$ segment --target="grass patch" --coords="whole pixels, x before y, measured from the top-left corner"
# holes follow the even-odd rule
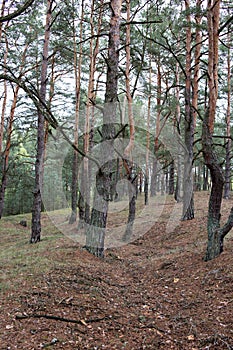
[[[30,244],[30,227],[31,215],[29,214],[5,217],[0,220],[0,240],[1,244],[0,251],[0,264],[1,268],[0,281],[0,291],[5,291],[11,289],[15,289],[27,283],[28,279],[33,280],[37,276],[45,273],[52,269],[56,265],[61,264],[58,259],[56,260],[57,253],[56,255],[50,253],[57,248],[59,241],[59,249],[61,249],[66,239],[63,235],[53,224],[46,213],[42,213],[42,239],[40,243],[36,244]],[[28,226],[24,227],[19,224],[21,220],[27,220]]]

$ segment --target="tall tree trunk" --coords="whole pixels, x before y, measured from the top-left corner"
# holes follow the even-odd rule
[[[13,127],[13,123],[16,105],[18,97],[18,95],[19,87],[17,86],[14,92],[14,95],[10,113],[10,116],[8,124],[7,132],[7,136],[6,147],[4,152],[3,161],[2,172],[2,176],[0,190],[0,218],[2,218],[4,207],[5,192],[7,187],[7,179],[8,181],[7,173],[8,169],[9,159],[11,144],[11,139]]]
[[[130,86],[130,73],[131,59],[130,48],[131,40],[130,25],[131,24],[127,24],[126,29],[126,69],[125,73],[126,79],[126,93],[128,109],[128,118],[130,130],[130,139],[128,144],[124,152],[124,157],[128,158],[130,155],[130,153],[133,148],[134,144],[135,128],[133,112],[133,107],[132,105],[133,101]],[[127,22],[129,23],[130,21],[130,0],[126,0],[127,16]]]
[[[0,128],[0,155],[2,152],[2,148],[4,133],[4,128],[5,116],[7,100],[8,93],[7,88],[7,82],[8,81],[4,80],[4,95],[3,100],[1,113]],[[6,67],[7,62],[8,50],[8,45],[7,36],[6,39],[6,48],[4,54],[4,64]],[[4,67],[4,73],[6,73],[6,69]]]
[[[180,125],[181,117],[180,98],[180,68],[178,62],[176,64],[176,122],[175,120],[176,128],[179,135],[180,133]],[[175,190],[174,197],[178,204],[182,201],[182,175],[181,158],[179,154],[177,156],[177,173],[175,185]],[[180,34],[178,37],[178,49],[180,46]]]
[[[9,159],[11,146],[11,141],[15,111],[18,99],[18,95],[20,87],[17,85],[14,90],[14,94],[10,112],[10,115],[8,123],[7,132],[7,137],[5,150],[3,153],[2,177],[1,181],[0,190],[0,219],[2,218],[4,207],[5,193],[7,186],[8,178],[7,174],[8,170]],[[20,69],[20,73],[21,73],[24,67],[25,63],[26,55],[28,47],[28,44],[25,45],[24,51],[22,55],[22,61]],[[6,109],[5,102],[6,104],[5,98],[7,94],[6,90],[3,103],[4,107],[2,111],[2,124],[4,121],[5,107]],[[7,48],[6,53],[8,50]],[[7,47],[8,49],[8,44]]]
[[[224,195],[224,199],[228,199],[230,198],[230,194],[231,172],[231,154],[232,150],[231,129],[231,62],[230,41],[230,32],[228,32],[228,46],[227,69],[228,73],[227,74],[227,85],[228,87],[227,92],[228,90],[227,97],[227,101],[226,122],[226,134],[227,138],[226,145],[226,154],[225,173],[225,178]]]
[[[83,26],[84,5],[84,1],[82,0],[81,7],[80,31],[79,38],[80,43],[79,52],[79,61],[77,58],[77,48],[76,31],[76,27],[75,18],[73,18],[72,28],[73,30],[73,40],[74,58],[73,69],[74,67],[75,89],[75,113],[74,136],[74,144],[77,149],[78,145],[78,135],[79,121],[80,99],[80,87],[81,75],[82,53],[82,48]],[[73,153],[72,172],[71,198],[71,206],[72,212],[69,220],[69,224],[76,222],[77,216],[77,198],[78,176],[78,152],[74,149]],[[73,8],[75,6],[74,1],[72,3]]]
[[[224,184],[224,176],[223,171],[218,161],[216,153],[214,150],[213,137],[216,110],[216,106],[218,94],[218,35],[219,25],[220,1],[208,0],[207,9],[208,41],[209,45],[208,60],[208,81],[209,97],[208,106],[204,117],[202,131],[202,146],[204,159],[206,164],[209,169],[212,182],[212,186],[209,200],[208,217],[207,229],[208,233],[208,240],[207,249],[205,257],[206,262],[218,256],[223,250],[223,239],[233,226],[233,206],[227,221],[223,227],[220,227],[221,207]]]
[[[202,39],[201,30],[200,25],[201,27],[202,16],[200,15],[201,11],[201,6],[202,0],[197,0],[196,3],[196,10],[197,12],[195,16],[196,25],[195,44],[195,49],[194,70],[193,87],[192,108],[193,121],[194,127],[194,131],[196,127],[196,122],[198,105],[198,101],[199,81],[200,64],[201,48],[201,43]]]
[[[1,9],[1,13],[0,16],[3,17],[4,15],[5,8],[6,0],[3,0],[2,3]],[[0,22],[0,41],[2,37],[2,28],[3,24],[4,23]]]
[[[183,209],[182,220],[190,220],[194,218],[194,208],[192,171],[193,153],[194,129],[194,123],[192,111],[191,106],[191,17],[189,12],[190,10],[190,4],[189,0],[185,0],[185,5],[187,13],[187,18],[186,41],[186,66],[185,89],[185,144],[187,148],[187,156],[185,160],[184,174],[183,193]]]
[[[107,153],[111,151],[114,140],[115,132],[114,122],[116,124],[116,118],[118,95],[118,74],[119,56],[120,34],[120,18],[121,14],[122,0],[111,0],[110,7],[112,13],[110,23],[108,48],[107,71],[105,101],[105,106],[103,114],[102,139],[103,143],[106,141],[110,147],[104,147],[104,153],[105,160],[112,157]],[[98,171],[96,177],[96,186],[94,202],[92,210],[90,224],[86,236],[86,249],[94,255],[103,258],[104,256],[104,251],[105,231],[107,222],[108,210],[108,205],[109,201],[112,196],[112,178],[114,170],[113,167],[114,165],[112,161],[107,161]]]
[[[97,26],[96,39],[94,39],[95,33],[95,25],[94,20],[95,12],[95,2],[96,1],[92,0],[91,11],[90,24],[91,28],[90,51],[90,57],[89,76],[87,98],[85,118],[84,143],[84,153],[87,154],[91,147],[91,130],[93,127],[91,123],[93,117],[94,119],[94,106],[96,97],[95,92],[95,80],[96,64],[97,56],[99,52],[99,37],[101,29],[102,20],[103,12],[103,0],[98,5],[99,10]],[[83,228],[85,223],[89,223],[90,219],[90,185],[89,183],[91,175],[91,169],[89,166],[89,160],[85,157],[82,164],[82,168],[80,180],[79,208],[79,228]]]
[[[130,47],[131,41],[130,24],[127,24],[126,29],[126,94],[128,106],[128,118],[130,129],[130,138],[129,142],[124,151],[124,159],[130,159],[130,154],[134,146],[135,128],[133,112],[131,89],[130,88],[130,70],[131,60]],[[137,175],[133,180],[133,176],[132,169],[128,175],[128,180],[131,184],[130,183],[128,187],[129,191],[129,205],[128,222],[125,233],[122,239],[128,241],[131,237],[133,232],[133,226],[135,218],[136,210],[136,181]],[[130,23],[130,0],[126,0],[127,16],[127,22]],[[133,192],[132,189],[132,185],[133,187]],[[147,164],[146,167],[147,170]]]
[[[160,128],[161,108],[161,96],[162,86],[161,88],[162,81],[160,64],[160,60],[158,60],[157,65],[157,103],[156,124],[155,134],[154,147],[154,154],[155,156],[153,161],[153,165],[151,179],[151,185],[150,192],[152,197],[156,195],[156,184],[158,168],[158,162],[157,158],[159,147],[159,140]]]
[[[149,162],[150,142],[150,125],[151,107],[151,103],[152,95],[151,91],[152,79],[152,73],[151,58],[151,54],[149,54],[149,78],[148,82],[149,88],[149,92],[147,110],[147,123],[146,142],[146,160],[145,179],[144,187],[145,199],[145,205],[149,205]],[[153,168],[155,171],[155,173],[152,173],[153,180],[156,176],[156,170],[154,166]],[[154,184],[154,181],[151,182]]]
[[[41,109],[38,108],[38,114],[37,137],[37,148],[35,168],[35,176],[34,195],[32,211],[31,231],[31,235],[30,242],[35,243],[39,242],[41,238],[41,214],[42,200],[41,187],[43,180],[43,172],[44,150],[44,135],[45,137],[44,128],[44,123],[45,119],[41,106]],[[40,89],[40,97],[41,101],[45,103],[46,99],[47,72],[48,66],[48,54],[49,50],[50,28],[52,9],[53,0],[47,0],[47,10],[46,19],[44,40],[42,62],[41,68]]]

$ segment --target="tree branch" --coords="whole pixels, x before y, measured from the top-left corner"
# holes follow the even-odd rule
[[[220,229],[221,237],[224,238],[229,232],[232,229],[233,225],[233,207],[232,207],[227,221],[225,225]]]
[[[30,315],[16,315],[16,320],[21,320],[31,318],[42,318],[59,321],[65,322],[78,324],[83,325],[90,323],[101,322],[99,321],[107,320],[111,318],[111,316],[107,316],[89,319],[84,320],[80,320],[70,319],[58,316],[45,314],[32,314]]]
[[[28,0],[24,5],[17,10],[12,13],[5,16],[1,16],[0,19],[0,23],[6,22],[15,18],[22,14],[22,13],[26,11],[26,9],[30,7],[33,4],[34,0]]]
[[[150,20],[148,21],[132,21],[121,23],[121,28],[122,26],[131,25],[146,24],[162,23],[162,20]]]
[[[86,154],[75,145],[69,138],[64,131],[63,128],[58,122],[46,104],[40,97],[36,90],[32,88],[31,90],[25,83],[18,79],[14,76],[4,75],[6,74],[0,74],[0,80],[6,80],[12,83],[14,83],[24,90],[31,99],[37,108],[43,113],[45,118],[50,125],[55,129],[58,130],[71,147],[81,155],[87,158],[91,161],[92,161],[96,164],[99,169],[100,167],[98,161],[87,154]]]
[[[233,20],[233,15],[219,28],[218,33],[219,35],[221,31],[223,31],[224,28],[230,24]]]

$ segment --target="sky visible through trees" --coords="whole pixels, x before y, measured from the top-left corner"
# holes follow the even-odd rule
[[[231,201],[232,179],[232,5],[230,1],[211,0],[157,1],[109,1],[42,1],[1,1],[0,34],[1,45],[0,96],[1,110],[0,131],[1,171],[0,190],[0,216],[32,212],[31,242],[38,242],[42,233],[40,219],[41,210],[47,210],[57,226],[73,239],[80,241],[93,254],[103,258],[105,247],[125,244],[143,234],[158,220],[160,213],[159,205],[163,206],[168,195],[174,196],[174,209],[167,226],[169,232],[179,220],[191,220],[195,218],[194,191],[206,190],[210,191],[207,234],[208,247],[205,259],[209,260],[222,253],[224,237],[233,227],[233,208],[225,223],[220,221],[222,199]],[[109,235],[107,223],[109,213],[122,211],[127,210],[127,220]],[[57,209],[63,209],[65,213],[55,220]]]

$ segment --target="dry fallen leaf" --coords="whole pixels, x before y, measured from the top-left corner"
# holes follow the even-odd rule
[[[6,325],[6,329],[12,329],[13,327],[13,325]]]
[[[87,326],[87,322],[86,324],[85,320],[80,320],[80,321],[83,325]]]
[[[196,338],[195,337],[194,335],[190,335],[186,338],[188,338],[188,340],[192,341]]]

